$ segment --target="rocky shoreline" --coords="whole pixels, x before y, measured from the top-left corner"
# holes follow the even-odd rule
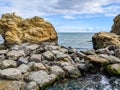
[[[60,80],[64,80],[66,78],[76,78],[89,75],[90,74],[99,72],[103,72],[110,75],[120,75],[120,57],[119,52],[120,54],[120,48],[113,45],[101,49],[95,50],[77,51],[76,49],[69,47],[69,48],[52,43],[48,42],[44,42],[40,44],[36,44],[24,43],[20,45],[14,45],[10,48],[6,48],[0,49],[0,60],[1,58],[0,67],[0,79],[1,77],[0,84],[0,89],[5,90],[3,89],[16,90],[39,90],[44,89],[49,86]]]

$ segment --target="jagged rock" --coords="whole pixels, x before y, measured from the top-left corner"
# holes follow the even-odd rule
[[[51,51],[47,51],[43,53],[44,58],[48,60],[53,60],[54,59],[54,55]]]
[[[24,86],[26,84],[22,81],[18,81],[6,80],[0,80],[0,90],[24,90]]]
[[[120,35],[120,14],[118,15],[114,18],[114,23],[112,27],[112,30],[109,32],[114,33],[115,33],[119,35]]]
[[[8,68],[12,68],[17,67],[17,65],[16,61],[10,60],[4,60],[1,62],[1,66],[0,67],[3,69]]]
[[[37,16],[36,16],[32,18],[30,18],[24,19],[19,16],[16,16],[13,12],[13,14],[6,13],[8,14],[3,14],[0,20],[0,32],[2,36],[5,40],[5,43],[10,45],[11,44],[20,44],[24,42],[37,43],[39,43],[43,41],[55,41],[56,43],[57,38],[57,34],[53,26],[48,22],[44,20],[44,19]]]
[[[10,68],[2,70],[0,72],[0,78],[13,80],[17,80],[22,79],[22,76],[21,71],[15,68]]]
[[[17,62],[17,64],[18,66],[22,64],[27,64],[28,63],[28,59],[24,58],[25,57],[20,57]]]
[[[36,62],[40,62],[42,59],[42,55],[40,54],[33,54],[32,56],[31,54],[30,61]]]
[[[34,72],[32,72],[28,75],[27,75],[25,79],[28,81],[33,81],[37,82],[37,85],[38,83],[40,88],[45,88],[45,87],[50,85],[54,83],[56,78],[56,76],[54,74],[50,75],[46,72],[42,70]]]
[[[115,45],[119,47],[120,47],[120,37],[117,35],[113,33],[103,32],[98,32],[100,33],[96,33],[92,38],[93,46],[94,49],[97,49],[104,48],[110,45]]]

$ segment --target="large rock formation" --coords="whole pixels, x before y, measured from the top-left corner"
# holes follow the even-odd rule
[[[120,37],[117,35],[113,33],[103,32],[98,32],[100,33],[96,33],[92,38],[93,43],[93,47],[94,49],[105,48],[106,46],[113,45],[120,46]]]
[[[114,23],[112,27],[111,33],[115,33],[119,35],[120,35],[120,14],[118,15],[114,18]]]
[[[10,44],[20,44],[24,42],[37,43],[39,43],[45,41],[57,41],[57,34],[54,28],[50,23],[45,21],[44,19],[37,16],[36,16],[32,18],[30,18],[24,19],[19,16],[17,16],[13,13],[14,14],[3,14],[0,20],[0,32],[5,41],[5,43]]]

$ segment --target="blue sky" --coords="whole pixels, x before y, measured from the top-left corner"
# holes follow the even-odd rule
[[[106,31],[110,31],[113,23],[113,18],[120,13],[120,0],[46,0],[24,0],[0,0],[0,16],[4,13],[10,13],[15,12],[17,16],[18,15],[23,16],[21,17],[27,18],[35,16],[39,16],[44,18],[48,21],[52,23],[55,28],[57,32],[93,32]]]

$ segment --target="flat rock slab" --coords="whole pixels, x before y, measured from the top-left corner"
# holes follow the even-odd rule
[[[15,68],[10,68],[2,70],[0,72],[0,78],[13,80],[17,80],[22,79],[22,75],[20,70]]]

